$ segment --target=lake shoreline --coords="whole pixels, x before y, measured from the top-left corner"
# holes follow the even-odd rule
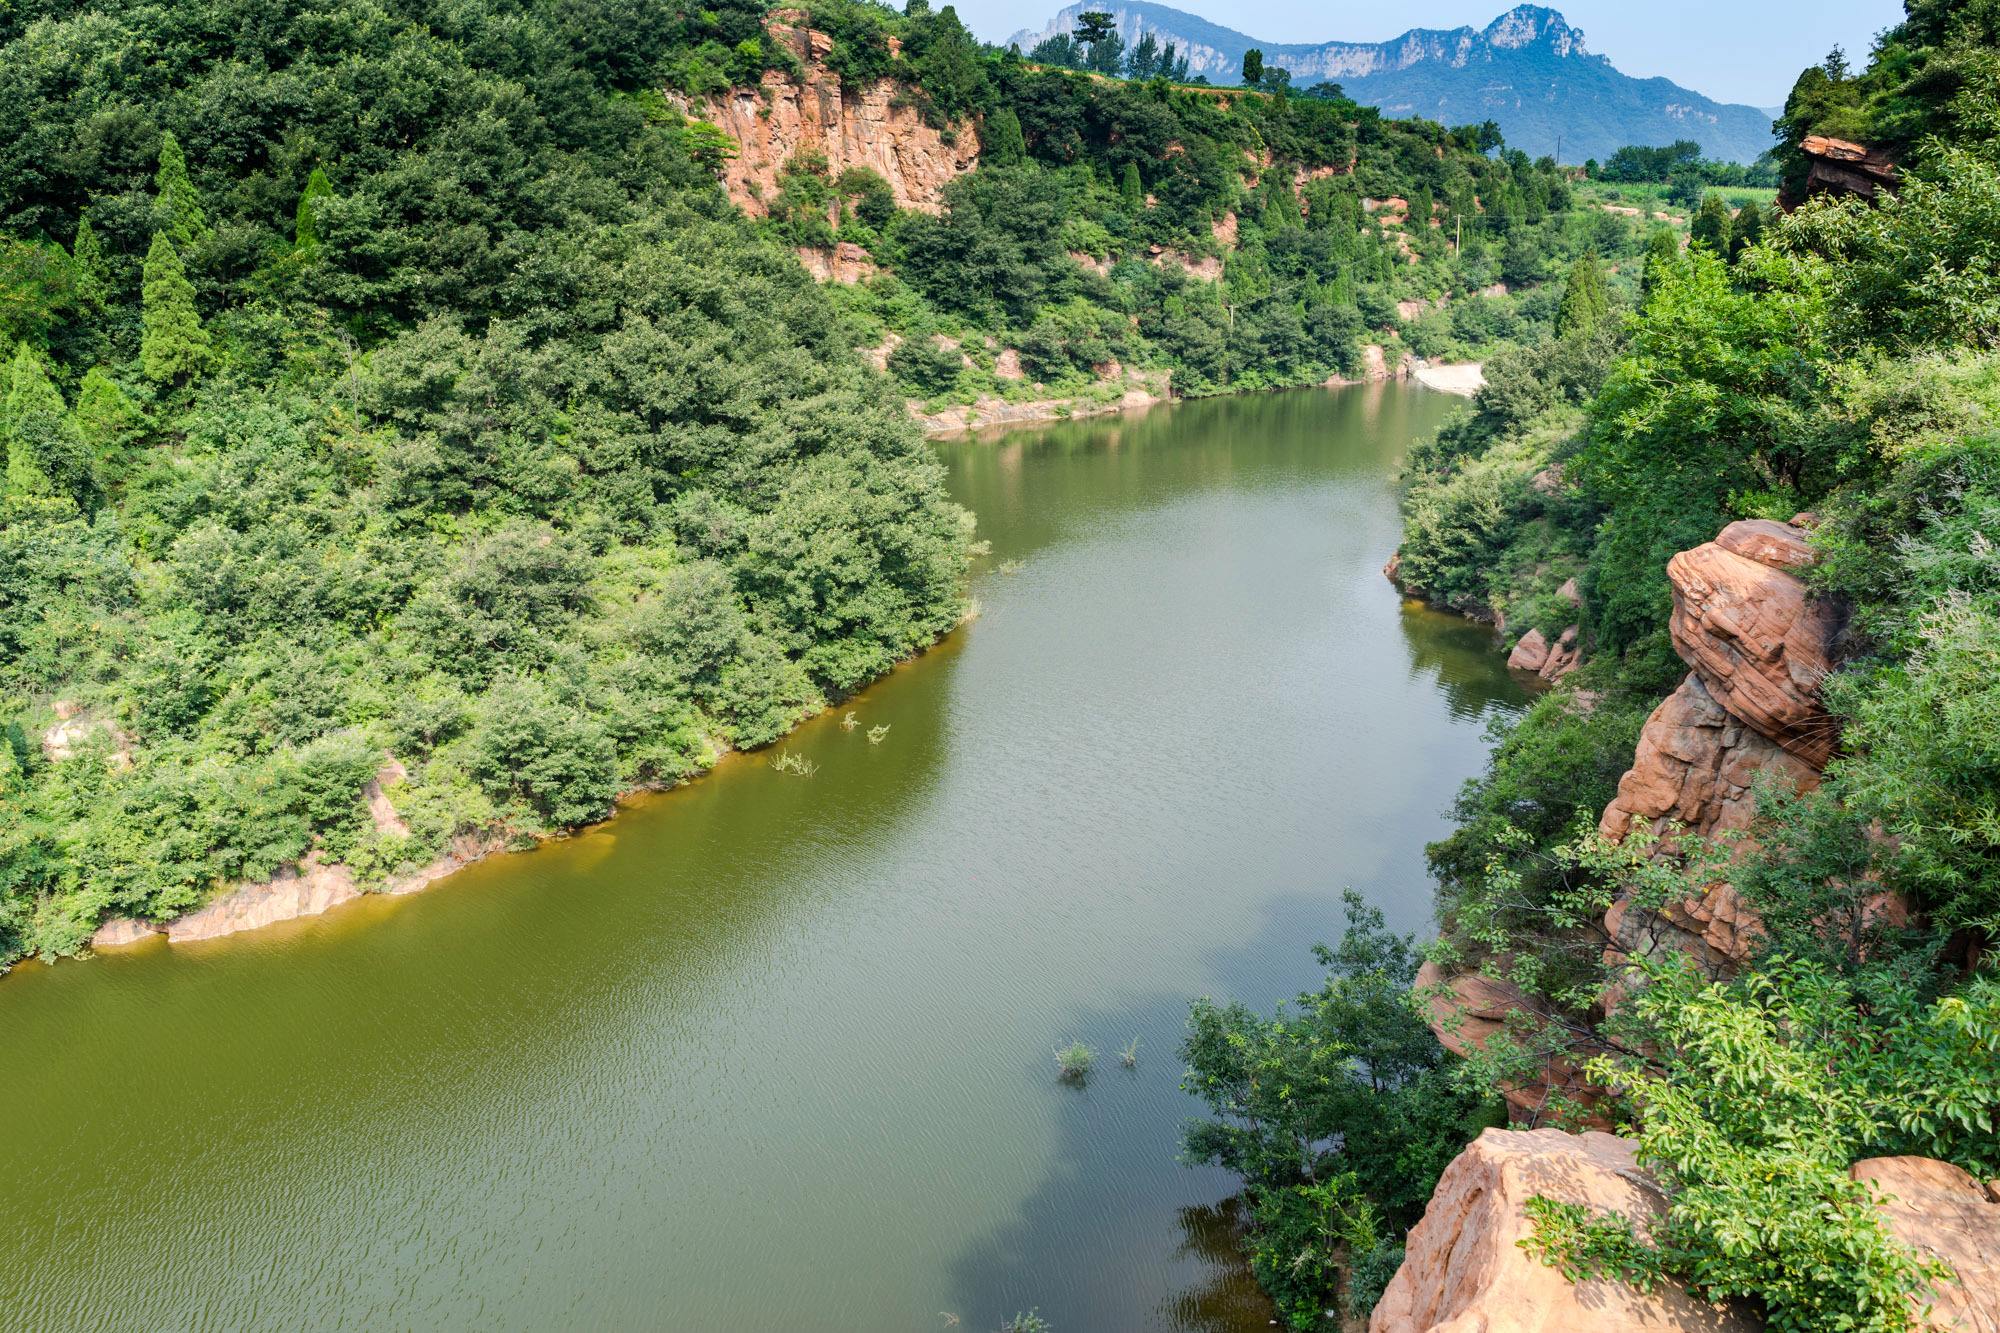
[[[977,603],[968,602],[966,613],[933,643],[902,659],[855,691],[799,719],[784,736],[755,750],[741,751],[716,738],[708,738],[714,757],[705,768],[675,783],[641,783],[617,793],[611,811],[598,821],[565,831],[530,833],[498,827],[462,831],[452,837],[446,851],[425,865],[391,876],[375,887],[358,886],[349,867],[339,863],[318,863],[312,856],[264,881],[238,883],[222,888],[195,910],[165,921],[113,916],[98,925],[85,952],[66,961],[85,961],[102,952],[118,952],[157,941],[160,947],[230,938],[290,922],[326,916],[349,904],[373,898],[405,897],[429,889],[467,868],[499,855],[531,852],[600,829],[618,820],[633,799],[675,791],[707,779],[732,758],[761,754],[948,643],[978,615]],[[24,957],[0,973],[0,980],[20,969],[54,966],[65,958]],[[216,922],[176,933],[175,926],[212,915]]]

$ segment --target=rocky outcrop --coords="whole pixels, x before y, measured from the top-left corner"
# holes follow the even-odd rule
[[[1412,990],[1434,1034],[1446,1049],[1462,1057],[1484,1048],[1490,1040],[1508,1031],[1510,1018],[1519,1016],[1545,1028],[1553,1015],[1548,1006],[1507,980],[1478,971],[1449,976],[1434,962],[1426,961],[1420,968]],[[1584,1110],[1591,1121],[1603,1124],[1590,1110],[1603,1098],[1603,1090],[1588,1083],[1581,1065],[1603,1049],[1582,1043],[1542,1055],[1535,1074],[1499,1086],[1514,1123],[1534,1125],[1559,1104]]]
[[[884,78],[860,90],[844,88],[838,75],[823,63],[833,43],[829,35],[797,27],[775,16],[768,29],[772,40],[789,45],[800,58],[804,73],[796,77],[781,71],[767,71],[759,87],[734,89],[712,97],[694,98],[670,92],[667,98],[686,114],[712,123],[738,144],[739,155],[724,166],[721,179],[731,200],[754,217],[766,214],[784,168],[800,155],[823,157],[833,177],[852,166],[870,169],[886,180],[898,206],[931,212],[941,209],[943,186],[975,166],[981,148],[976,128],[968,121],[941,130],[928,125],[916,105],[899,98],[900,84]]]
[[[1701,675],[1692,673],[1653,711],[1641,733],[1632,767],[1621,779],[1616,796],[1601,815],[1599,830],[1615,842],[1637,827],[1664,836],[1676,825],[1702,838],[1747,830],[1755,814],[1752,785],[1760,774],[1770,774],[1804,791],[1818,784],[1819,769],[1750,727],[1715,699]],[[1671,839],[1660,844],[1662,852],[1671,848]]]
[[[1849,1174],[1873,1187],[1888,1231],[1898,1241],[1946,1261],[1955,1277],[1937,1282],[1927,1294],[1930,1310],[1928,1327],[1944,1333],[2000,1333],[2000,1181],[1981,1183],[1961,1169],[1946,1162],[1914,1157],[1874,1158],[1855,1163]]]
[[[1557,1130],[1507,1131],[1488,1129],[1445,1170],[1421,1221],[1409,1232],[1406,1257],[1371,1317],[1369,1333],[1751,1333],[1758,1325],[1742,1315],[1706,1304],[1669,1282],[1649,1294],[1609,1279],[1572,1282],[1519,1246],[1533,1231],[1524,1206],[1536,1196],[1622,1214],[1643,1228],[1661,1217],[1665,1200],[1637,1165],[1632,1143],[1605,1133],[1567,1134]]]
[[[852,284],[866,281],[876,275],[878,268],[868,251],[853,242],[841,241],[830,247],[798,247],[796,252],[803,266],[819,281]]]
[[[1675,650],[1692,669],[1679,688],[1656,708],[1641,733],[1634,762],[1600,819],[1600,833],[1618,841],[1640,828],[1658,837],[1652,855],[1674,855],[1681,832],[1702,837],[1733,834],[1738,855],[1755,815],[1753,785],[1761,776],[1803,792],[1815,786],[1835,743],[1835,729],[1820,699],[1820,684],[1830,670],[1843,619],[1839,606],[1812,597],[1800,574],[1814,559],[1804,527],[1755,519],[1731,524],[1714,541],[1674,556],[1667,567],[1674,600],[1670,629]],[[1698,896],[1655,910],[1621,898],[1606,915],[1607,963],[1670,949],[1688,954],[1712,975],[1725,975],[1744,962],[1762,927],[1755,914],[1726,883],[1715,883]]]
[[[1667,572],[1675,594],[1670,630],[1676,651],[1727,711],[1815,768],[1823,768],[1832,752],[1836,731],[1820,700],[1820,686],[1831,667],[1834,640],[1843,623],[1836,603],[1812,598],[1798,573],[1814,560],[1804,529],[1770,521],[1754,520],[1732,523],[1714,541],[1672,557]]]
[[[1553,645],[1539,629],[1531,629],[1518,641],[1510,655],[1507,664],[1510,669],[1535,675],[1549,683],[1560,680],[1580,664],[1579,625],[1565,627]]]
[[[219,896],[200,909],[165,924],[165,932],[170,942],[179,943],[207,939],[262,927],[296,918],[318,914],[361,895],[353,873],[346,865],[318,863],[310,860],[298,867],[285,869],[264,883],[242,885]]]
[[[1803,141],[1799,149],[1808,164],[1803,193],[1805,197],[1822,194],[1849,195],[1871,200],[1884,190],[1894,191],[1899,181],[1898,167],[1885,151],[1824,135],[1809,135]],[[1788,188],[1779,201],[1789,212],[1805,200],[1793,195]]]
[[[94,736],[103,735],[109,742],[111,763],[120,768],[129,768],[132,761],[131,739],[110,719],[96,716],[72,701],[62,700],[54,704],[56,722],[44,732],[41,741],[43,756],[53,764],[69,759]]]
[[[1743,1311],[1707,1305],[1670,1281],[1648,1295],[1619,1282],[1592,1280],[1573,1283],[1520,1245],[1533,1231],[1524,1206],[1534,1196],[1583,1206],[1596,1215],[1618,1214],[1646,1233],[1661,1218],[1666,1202],[1656,1185],[1637,1164],[1634,1143],[1605,1133],[1570,1134],[1545,1129],[1529,1131],[1487,1130],[1445,1170],[1421,1221],[1408,1233],[1406,1258],[1371,1317],[1370,1333],[1612,1333],[1627,1330],[1702,1330],[1708,1333],[1751,1333],[1762,1325]],[[1920,1302],[1931,1306],[1925,1327],[1944,1333],[2000,1333],[2000,1182],[1981,1183],[1954,1165],[1930,1159],[1899,1157],[1858,1161],[1849,1174],[1871,1186],[1887,1229],[1896,1240],[1948,1264],[1953,1276],[1937,1281]]]
[[[1146,410],[1168,399],[1165,383],[1156,383],[1141,375],[1127,380],[1129,387],[1118,398],[1103,402],[1056,399],[1014,401],[983,395],[970,404],[950,407],[934,413],[917,415],[917,420],[927,435],[945,435],[997,426]]]

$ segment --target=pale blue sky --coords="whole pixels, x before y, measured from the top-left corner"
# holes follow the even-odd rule
[[[1901,0],[1673,0],[1635,5],[1627,0],[1544,0],[1585,33],[1587,46],[1632,76],[1663,76],[1719,100],[1765,107],[1781,104],[1800,68],[1819,60],[1835,42],[1844,45],[1860,64],[1875,33],[1902,19]],[[1418,0],[1395,6],[1349,0],[1159,0],[1214,22],[1271,42],[1381,41],[1415,27],[1483,26],[1512,6],[1510,0]],[[961,18],[983,39],[999,41],[1022,28],[1039,28],[1070,0],[955,0]]]

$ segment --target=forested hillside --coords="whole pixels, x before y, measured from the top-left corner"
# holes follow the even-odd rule
[[[1413,1020],[1358,1001],[1413,976],[1409,962],[1364,930],[1328,961],[1334,976],[1285,1023],[1235,1010],[1236,1043],[1218,1043],[1199,1004],[1191,1053],[1207,1088],[1226,1093],[1283,1070],[1307,1090],[1277,1105],[1213,1094],[1220,1123],[1249,1140],[1215,1157],[1246,1172],[1259,1221],[1258,1268],[1302,1329],[1343,1289],[1365,1310],[1398,1260],[1410,1163],[1434,1164],[1469,1135],[1467,1114],[1503,1092],[1517,1122],[1612,1127],[1632,1138],[1665,1208],[1647,1235],[1636,1219],[1543,1200],[1530,1249],[1568,1275],[1683,1289],[1773,1329],[1920,1328],[1926,1302],[1957,1312],[1993,1294],[1894,1233],[1855,1163],[1874,1157],[1938,1158],[1939,1179],[1990,1180],[2000,1169],[2000,990],[1991,947],[2000,922],[2000,246],[2000,19],[1991,5],[1914,0],[1860,73],[1835,58],[1803,75],[1786,111],[1792,153],[1810,132],[1892,150],[1900,187],[1873,200],[1823,196],[1749,234],[1724,210],[1706,210],[1692,246],[1649,253],[1637,310],[1580,319],[1541,345],[1496,359],[1474,406],[1410,459],[1401,579],[1434,602],[1503,619],[1509,641],[1569,633],[1584,662],[1499,739],[1489,770],[1458,796],[1455,832],[1431,848],[1441,933],[1416,1010],[1468,1058],[1448,1087],[1409,1046]],[[1379,1142],[1378,1115],[1403,1126],[1397,1151]],[[1358,1147],[1341,1116],[1370,1119]]]
[[[786,250],[758,234],[719,195],[702,138],[641,96],[713,19],[657,6],[355,4],[332,9],[200,1],[113,3],[0,10],[0,338],[8,349],[0,413],[6,480],[0,547],[0,959],[75,951],[107,913],[162,918],[193,908],[220,882],[260,878],[303,856],[351,864],[367,882],[432,859],[459,832],[497,827],[526,835],[600,819],[622,788],[680,780],[712,763],[720,745],[756,746],[939,636],[961,616],[969,519],[943,498],[939,470],[894,400],[839,339],[836,313]],[[370,819],[362,794],[391,753],[408,772],[390,790],[404,832]]]
[[[419,869],[466,836],[527,838],[602,818],[619,791],[698,773],[726,746],[757,746],[936,638],[961,616],[970,520],[949,504],[893,388],[927,399],[1109,393],[1120,364],[1192,393],[1315,382],[1358,369],[1365,340],[1433,357],[1534,339],[1557,321],[1555,274],[1637,249],[1633,223],[1573,204],[1564,172],[1497,147],[1492,129],[1391,122],[1341,99],[1212,92],[1042,68],[974,43],[953,12],[832,1],[774,16],[753,5],[260,7],[112,2],[15,7],[0,15],[0,428],[8,477],[0,545],[0,784],[0,959],[77,951],[107,916],[164,920],[295,863],[349,866],[364,886]],[[715,185],[737,144],[669,103],[804,74],[800,28],[824,34],[811,59],[854,88],[887,86],[946,136],[976,125],[980,160],[934,211],[898,208],[878,177],[794,159],[754,224]],[[859,244],[884,271],[865,286],[815,288],[793,250]],[[885,380],[852,353],[896,333]]]
[[[1556,288],[1536,289],[1589,252],[1608,260],[1636,253],[1641,235],[1629,220],[1574,204],[1568,176],[1551,161],[1502,150],[1495,128],[1391,120],[1338,96],[1187,88],[1166,77],[1173,50],[1134,51],[1121,65],[1145,77],[1118,80],[980,48],[950,7],[897,14],[876,6],[826,0],[793,14],[827,42],[821,60],[847,87],[894,77],[946,135],[977,126],[980,169],[945,186],[941,211],[897,210],[883,181],[864,167],[836,172],[806,153],[784,163],[767,224],[789,243],[810,249],[849,245],[886,273],[841,294],[863,340],[894,347],[887,368],[912,396],[939,403],[982,396],[1116,395],[1117,369],[1161,371],[1180,394],[1315,383],[1359,372],[1368,341],[1430,357],[1454,357],[1536,337],[1553,321]],[[723,71],[719,45],[705,64],[679,69],[675,88],[697,97],[746,80],[750,70]],[[766,33],[764,49],[798,55]]]

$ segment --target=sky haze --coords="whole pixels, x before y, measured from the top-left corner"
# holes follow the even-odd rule
[[[1902,19],[1900,0],[1818,0],[1814,3],[1743,3],[1739,0],[1682,0],[1672,5],[1635,5],[1626,0],[1549,0],[1585,37],[1590,50],[1608,56],[1623,73],[1639,77],[1662,76],[1721,101],[1771,107],[1782,103],[1800,69],[1820,59],[1836,43],[1845,46],[1859,67],[1876,32]],[[1424,0],[1405,6],[1383,6],[1348,0],[1314,3],[1295,0],[1159,0],[1270,42],[1383,41],[1416,27],[1482,26],[1510,8],[1510,0]],[[999,42],[1021,28],[1039,28],[1070,0],[956,0],[960,17],[982,38]]]

